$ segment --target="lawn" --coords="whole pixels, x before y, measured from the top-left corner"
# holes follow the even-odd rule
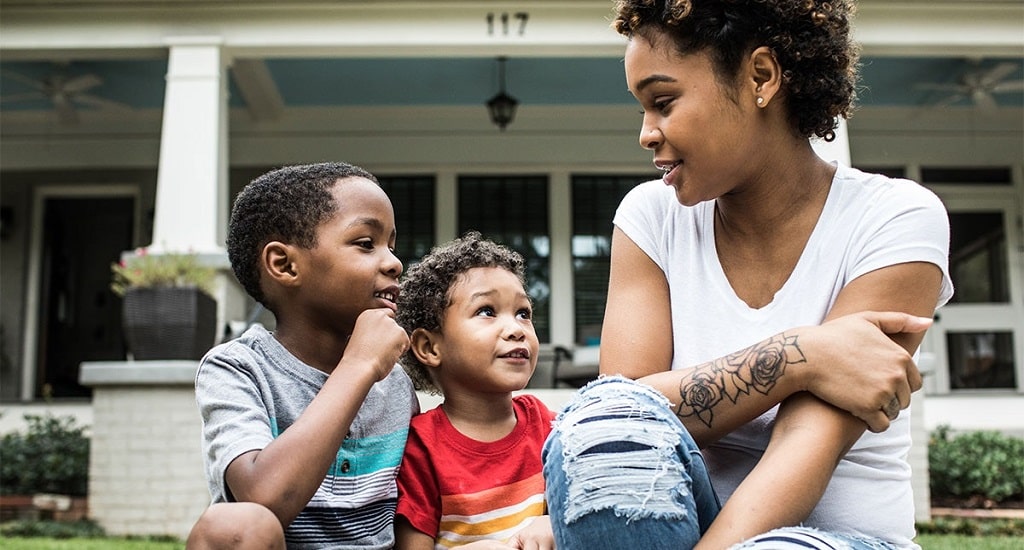
[[[1020,537],[1002,536],[998,537],[994,536],[979,537],[960,535],[919,535],[916,540],[923,550],[1019,550],[1024,547],[1024,538]]]
[[[3,550],[183,550],[185,546],[183,542],[155,540],[113,538],[71,538],[63,539],[39,537],[5,537],[3,541]]]

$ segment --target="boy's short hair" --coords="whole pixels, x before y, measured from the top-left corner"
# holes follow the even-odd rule
[[[525,261],[520,254],[504,246],[483,238],[479,232],[469,231],[462,237],[433,248],[420,262],[409,268],[402,283],[397,305],[396,321],[410,334],[417,328],[433,331],[440,328],[444,313],[451,304],[451,290],[461,275],[473,268],[488,267],[497,267],[505,269],[512,273],[525,285]],[[430,375],[429,368],[421,363],[410,349],[403,354],[400,361],[412,380],[416,389],[434,394],[440,394],[440,389]]]
[[[275,305],[266,303],[266,298],[260,285],[260,256],[265,244],[275,240],[309,249],[316,246],[317,227],[337,211],[337,205],[331,192],[337,180],[354,177],[360,177],[378,183],[374,175],[359,167],[341,162],[287,166],[268,172],[251,181],[236,197],[230,217],[226,242],[229,260],[235,276],[249,295],[272,311]]]

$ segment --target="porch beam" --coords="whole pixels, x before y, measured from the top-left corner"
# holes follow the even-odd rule
[[[488,57],[500,54],[523,56],[601,56],[621,54],[623,38],[610,29],[611,4],[605,0],[575,2],[524,0],[512,6],[502,2],[471,1],[403,2],[304,2],[275,5],[263,2],[214,2],[174,6],[166,3],[132,2],[91,3],[87,6],[66,3],[24,3],[5,6],[0,26],[0,49],[8,61],[61,55],[97,58],[107,56],[148,55],[165,47],[164,36],[212,33],[223,37],[224,50],[241,57],[435,56],[439,54]],[[853,21],[856,37],[870,55],[935,55],[1018,56],[1024,44],[1021,22],[1024,18],[1024,3],[1001,0],[948,2],[862,0]]]

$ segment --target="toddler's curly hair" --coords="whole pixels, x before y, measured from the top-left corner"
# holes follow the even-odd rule
[[[418,263],[409,268],[404,277],[397,303],[396,321],[411,335],[414,330],[420,328],[432,331],[440,328],[445,311],[451,304],[451,290],[462,275],[470,269],[484,267],[496,267],[505,269],[514,274],[525,287],[525,261],[520,254],[504,246],[483,238],[479,232],[471,231],[459,238],[434,248]],[[428,367],[420,363],[412,351],[407,350],[400,361],[412,380],[416,389],[434,394],[442,393],[431,376]]]
[[[859,49],[850,36],[850,18],[854,10],[854,1],[847,0],[617,0],[613,25],[616,31],[627,37],[639,36],[656,45],[661,33],[670,38],[677,52],[684,55],[704,51],[710,55],[724,89],[730,92],[743,58],[758,46],[770,47],[783,70],[783,86],[793,128],[806,138],[815,135],[829,141],[834,140],[838,117],[849,118],[852,114],[858,78]]]
[[[287,166],[270,171],[251,181],[235,198],[230,217],[226,242],[229,260],[236,278],[251,297],[274,312],[275,306],[267,303],[260,284],[259,256],[267,242],[276,240],[309,249],[316,246],[316,231],[319,225],[331,217],[338,208],[331,191],[338,180],[354,177],[361,177],[377,183],[375,176],[360,167],[341,162]]]

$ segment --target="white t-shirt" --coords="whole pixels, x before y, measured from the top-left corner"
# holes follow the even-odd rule
[[[638,185],[622,200],[613,222],[665,272],[670,290],[673,331],[673,369],[696,365],[727,355],[790,328],[821,324],[843,287],[862,274],[887,266],[916,260],[939,265],[944,276],[937,308],[952,296],[952,284],[948,274],[949,218],[939,199],[927,189],[911,181],[870,174],[839,165],[823,211],[792,274],[770,303],[759,309],[751,308],[734,293],[717,258],[714,235],[714,200],[686,208],[677,201],[673,188],[657,180]],[[887,431],[879,434],[865,433],[840,463],[825,494],[804,525],[832,531],[865,534],[913,548],[914,510],[907,456],[911,443],[908,411],[903,411]],[[716,490],[724,501],[756,464],[767,445],[777,409],[773,409],[704,450]]]

